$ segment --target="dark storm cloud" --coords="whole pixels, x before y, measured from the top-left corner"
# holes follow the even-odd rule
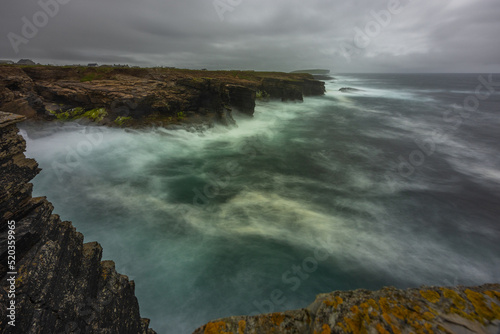
[[[500,72],[500,44],[497,37],[500,32],[500,2],[496,0],[457,0],[434,2],[401,0],[401,9],[391,15],[387,8],[396,8],[395,4],[398,0],[365,0],[343,1],[313,0],[308,1],[288,0],[265,1],[261,0],[193,0],[175,1],[145,0],[141,1],[121,0],[50,0],[30,1],[4,0],[0,13],[0,59],[31,58],[39,62],[64,64],[94,62],[205,68],[227,68],[288,71],[299,68],[320,67],[342,72],[427,71]],[[57,13],[44,22],[40,3],[55,3],[59,1]],[[23,27],[27,21],[32,23],[38,12],[38,32],[30,37],[23,36]],[[17,39],[17,54],[8,38],[9,34],[24,40]],[[380,15],[378,24],[374,14],[382,12],[390,16]]]

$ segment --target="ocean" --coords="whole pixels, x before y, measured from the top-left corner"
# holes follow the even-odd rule
[[[306,307],[319,293],[350,289],[378,289],[389,285],[404,288],[425,285],[471,285],[500,282],[500,75],[475,74],[334,74],[335,79],[326,80],[326,95],[305,98],[303,102],[258,101],[253,119],[236,113],[237,127],[215,127],[201,132],[189,129],[169,130],[159,127],[142,130],[97,127],[74,123],[24,123],[19,127],[27,142],[27,156],[37,159],[43,171],[34,179],[34,196],[47,196],[63,219],[70,220],[85,237],[85,242],[98,241],[104,248],[103,259],[115,260],[117,271],[134,280],[142,316],[151,318],[151,326],[159,333],[189,333],[208,321],[227,316],[263,313]],[[338,90],[344,86],[359,89],[345,93]]]

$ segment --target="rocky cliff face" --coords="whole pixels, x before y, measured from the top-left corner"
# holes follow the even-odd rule
[[[44,198],[31,198],[32,186],[29,182],[40,170],[35,160],[24,157],[25,141],[19,134],[15,124],[25,117],[0,112],[0,275],[1,279],[0,302],[0,333],[146,333],[151,334],[155,331],[148,329],[149,320],[140,318],[138,302],[134,294],[134,282],[116,272],[113,261],[101,261],[102,249],[98,243],[83,243],[83,235],[77,232],[70,222],[62,221],[58,215],[52,214],[53,206]],[[12,244],[15,239],[15,248],[7,246]],[[14,319],[15,327],[8,324]],[[15,311],[10,305],[14,300]]]
[[[269,97],[285,100],[302,100],[304,95],[322,95],[325,91],[323,82],[314,80],[310,74],[296,74],[229,71],[196,71],[172,69],[139,69],[36,66],[32,67],[0,66],[0,108],[5,111],[24,115],[28,117],[44,117],[48,119],[63,119],[86,118],[98,123],[113,126],[130,125],[142,125],[160,122],[164,124],[183,122],[219,121],[225,124],[232,124],[231,109],[235,109],[252,116],[255,106],[256,91],[266,92]]]
[[[337,292],[319,295],[311,305],[304,309],[264,315],[232,317],[211,322],[196,330],[193,334],[228,333],[242,334],[257,333],[317,334],[342,333],[431,333],[496,334],[500,333],[500,284],[490,284],[477,287],[455,287],[451,288],[423,287],[419,289],[400,290],[393,288],[386,288],[376,292],[364,290]]]
[[[259,89],[269,94],[271,98],[279,98],[284,101],[289,100],[298,100],[302,101],[304,96],[323,95],[325,90],[323,82],[316,80],[305,78],[301,80],[292,80],[284,81],[278,78],[264,78],[260,84]]]
[[[33,81],[20,67],[12,67],[0,67],[0,108],[6,112],[11,112],[29,117],[33,117],[37,115],[37,112],[43,115],[45,108],[41,100],[35,92],[35,86]]]

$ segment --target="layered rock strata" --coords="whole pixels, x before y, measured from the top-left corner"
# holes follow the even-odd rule
[[[0,66],[0,108],[5,111],[24,115],[28,117],[40,117],[65,120],[79,118],[85,118],[98,123],[110,126],[139,126],[157,123],[168,124],[173,123],[215,121],[227,124],[233,123],[232,116],[232,108],[248,115],[253,115],[257,93],[272,98],[287,100],[303,100],[303,96],[321,95],[325,92],[324,83],[316,80],[309,74],[292,74],[268,72],[238,71],[203,71],[172,69],[145,69],[105,67],[101,68],[37,66],[31,67],[7,66]]]
[[[34,159],[27,159],[24,154],[26,144],[22,136],[18,134],[17,123],[25,117],[0,112],[0,275],[2,288],[0,292],[0,333],[145,333],[151,334],[155,331],[148,329],[149,320],[140,318],[138,302],[134,294],[134,282],[116,272],[114,263],[110,261],[101,261],[102,249],[98,243],[83,243],[83,235],[72,226],[71,222],[61,221],[60,217],[52,213],[54,207],[44,198],[32,198],[32,185],[28,182],[41,171]],[[14,301],[14,312],[11,306]]]

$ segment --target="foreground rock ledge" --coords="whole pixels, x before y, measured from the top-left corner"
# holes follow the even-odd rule
[[[387,288],[377,291],[360,290],[350,291],[340,291],[318,295],[315,301],[305,309],[255,316],[231,317],[211,322],[196,330],[193,334],[226,333],[244,334],[251,333],[286,333],[317,334],[340,333],[469,333],[500,334],[500,284],[487,284],[479,287],[423,287],[419,289],[402,290],[394,288]]]
[[[0,274],[2,290],[0,288],[0,333],[57,333],[134,333],[151,334],[156,332],[149,328],[149,320],[140,318],[138,302],[134,294],[134,282],[116,272],[114,263],[110,261],[101,261],[102,249],[97,242],[83,244],[83,235],[75,230],[70,221],[61,221],[59,216],[52,214],[53,206],[44,198],[32,198],[32,184],[28,183],[40,170],[35,160],[26,158],[24,154],[26,144],[22,136],[18,134],[16,123],[22,121],[24,117],[0,112]],[[11,288],[7,279],[14,275],[6,274],[13,270],[6,267],[8,255],[7,239],[8,221],[15,221],[16,260],[15,291],[15,327],[10,326],[7,307],[10,303],[9,292]]]

